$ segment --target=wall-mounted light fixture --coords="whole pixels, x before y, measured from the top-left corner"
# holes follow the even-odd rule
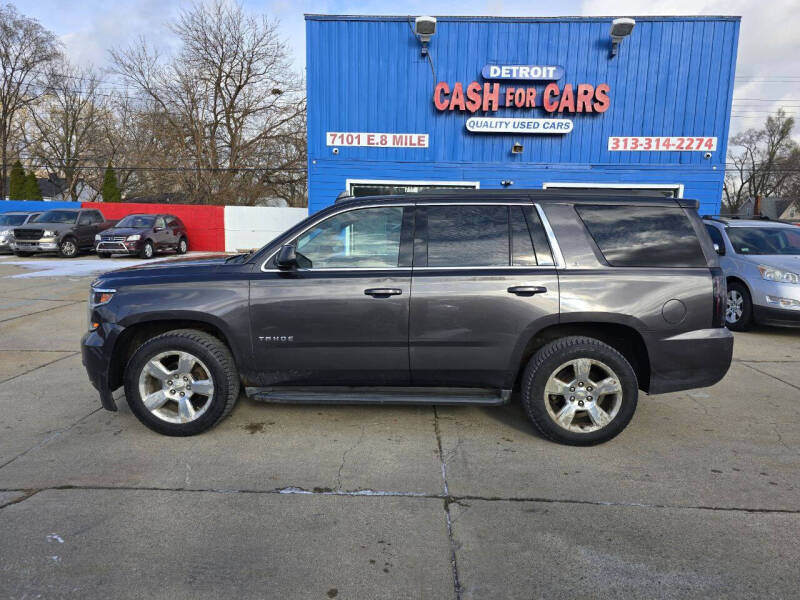
[[[635,25],[635,20],[631,18],[617,18],[612,21],[610,33],[612,44],[610,52],[610,57],[613,57],[617,55],[619,45],[625,37],[629,36],[633,30]]]
[[[514,182],[511,180],[502,180],[501,183],[502,186],[507,187],[513,185]]]
[[[436,18],[429,16],[419,16],[421,17],[416,17],[414,31],[422,45],[421,54],[423,56],[427,56],[428,52],[428,43],[432,37],[436,32]]]
[[[515,142],[512,146],[511,153],[514,154],[520,154],[523,152],[524,148],[523,144],[519,143],[520,142]]]

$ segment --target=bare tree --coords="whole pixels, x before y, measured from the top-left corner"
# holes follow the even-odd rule
[[[86,181],[85,175],[87,167],[98,171],[104,160],[99,142],[103,132],[103,121],[112,118],[104,103],[104,97],[98,93],[99,75],[91,68],[79,68],[72,66],[65,60],[58,64],[49,78],[46,92],[32,108],[29,129],[30,140],[28,146],[32,157],[41,165],[65,178],[65,193],[74,201],[78,200],[81,190]],[[100,185],[92,188],[92,200],[99,195]]]
[[[763,129],[749,129],[731,138],[724,187],[725,203],[734,213],[749,199],[757,199],[789,193],[791,187],[796,184],[797,170],[800,165],[800,149],[791,136],[795,121],[781,109],[774,115],[768,116]]]
[[[182,46],[174,57],[165,57],[143,39],[129,49],[111,51],[118,73],[149,102],[151,117],[162,120],[165,127],[157,133],[163,146],[170,149],[161,157],[175,168],[174,182],[201,203],[256,204],[277,191],[278,181],[282,185],[291,180],[301,195],[291,197],[291,204],[305,200],[305,142],[297,144],[298,135],[304,137],[305,103],[301,79],[292,71],[285,42],[279,36],[277,21],[247,15],[240,5],[222,0],[213,0],[206,4],[197,4],[182,13],[172,27]]]
[[[0,86],[0,197],[5,193],[9,146],[16,116],[39,97],[44,91],[43,82],[51,64],[59,57],[59,45],[54,35],[40,25],[37,21],[20,14],[13,5],[8,4],[4,7],[0,5]]]

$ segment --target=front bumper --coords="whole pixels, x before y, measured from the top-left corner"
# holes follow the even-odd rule
[[[0,253],[13,253],[13,241],[8,238],[0,238]]]
[[[142,240],[127,242],[129,241],[105,241],[101,240],[96,243],[95,250],[97,252],[105,252],[111,254],[137,254],[140,252],[142,245]]]
[[[753,315],[757,323],[765,325],[789,327],[800,327],[800,308],[787,308],[775,299],[785,299],[800,304],[800,285],[781,282],[758,281],[752,290],[753,310]]]
[[[116,411],[117,407],[112,395],[113,390],[110,383],[111,369],[111,359],[116,338],[118,333],[116,329],[100,329],[88,332],[81,338],[81,346],[82,362],[93,386],[98,390],[103,408],[110,411]]]
[[[731,363],[733,351],[733,334],[726,328],[713,328],[690,331],[667,338],[646,340],[650,362],[651,372],[649,393],[654,394],[672,392],[710,386],[718,382],[726,375]]]
[[[59,247],[58,239],[53,238],[45,238],[38,240],[14,240],[11,250],[23,252],[51,252],[58,251]]]
[[[753,312],[755,320],[758,324],[783,327],[800,327],[800,310],[792,309],[785,309],[753,305]]]

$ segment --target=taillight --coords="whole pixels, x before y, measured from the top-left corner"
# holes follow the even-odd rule
[[[727,290],[726,281],[722,269],[718,267],[714,267],[710,269],[712,277],[713,295],[713,304],[712,327],[716,328],[725,326],[725,316],[727,300]]]

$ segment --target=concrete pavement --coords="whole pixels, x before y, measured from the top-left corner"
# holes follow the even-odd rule
[[[796,596],[796,566],[800,557],[800,332],[766,329],[737,335],[734,364],[727,378],[711,389],[642,398],[631,426],[613,442],[595,448],[570,448],[545,441],[535,434],[517,402],[495,409],[448,407],[336,407],[268,405],[242,400],[218,429],[194,438],[164,438],[139,425],[120,396],[120,412],[103,412],[79,362],[78,341],[86,325],[87,277],[16,277],[23,269],[5,259],[0,262],[0,598],[46,597],[251,598],[551,598],[555,597],[648,598],[775,598]]]

